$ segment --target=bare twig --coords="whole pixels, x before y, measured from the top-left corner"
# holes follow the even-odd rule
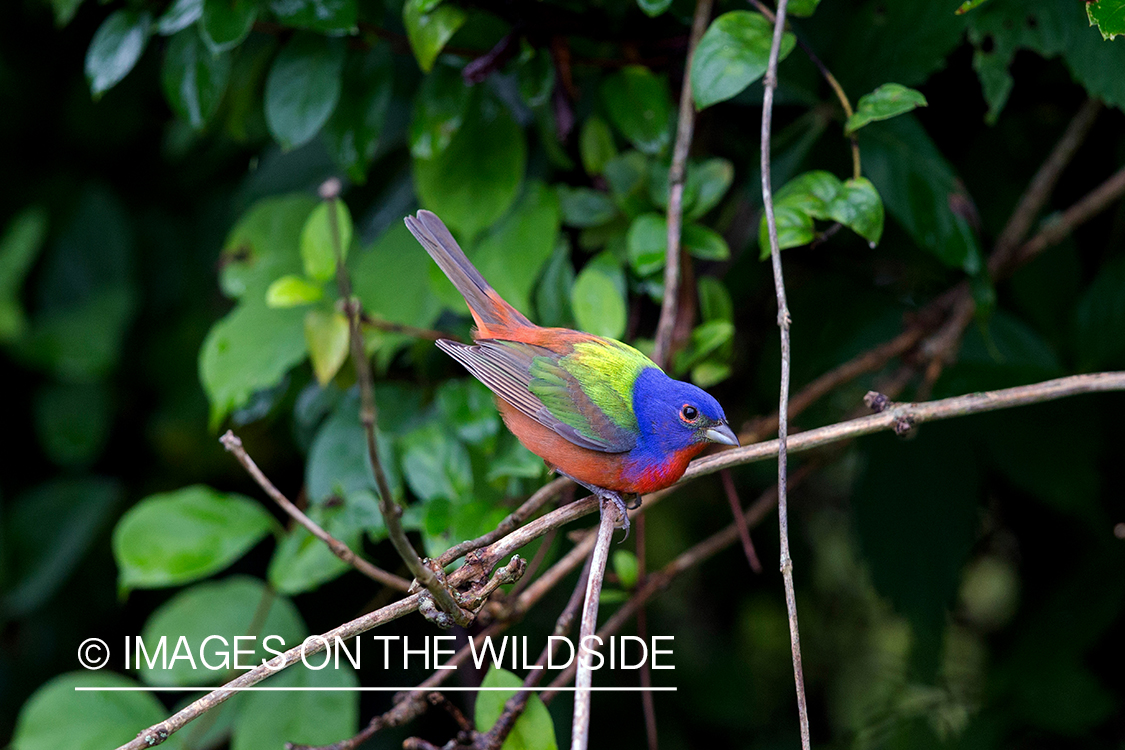
[[[400,521],[402,509],[394,500],[378,453],[376,436],[377,410],[374,393],[374,381],[369,360],[364,350],[361,328],[359,301],[353,297],[351,283],[343,257],[337,218],[336,204],[341,187],[339,180],[333,177],[321,185],[320,195],[329,205],[328,217],[336,258],[336,272],[337,284],[347,312],[351,353],[360,390],[360,417],[365,432],[369,459],[376,481],[379,506],[392,544],[414,577],[427,590],[444,617],[436,613],[432,620],[441,627],[451,627],[455,624],[467,625],[473,617],[461,608],[434,570],[423,563],[407,537]]]
[[[763,569],[750,535],[749,528],[742,510],[735,485],[729,469],[723,469],[720,474],[725,493],[729,502],[736,527],[739,533],[746,558],[752,570],[757,574],[761,574]]]
[[[601,518],[587,582],[580,632],[577,659],[577,674],[571,746],[572,750],[587,750],[589,741],[590,701],[593,672],[591,652],[595,635],[600,597],[611,539],[620,520],[617,505],[606,499],[601,505]]]
[[[645,726],[648,750],[658,750],[658,730],[656,722],[654,700],[652,690],[652,675],[649,662],[645,660],[641,665],[640,676],[642,710]],[[635,523],[636,533],[636,555],[638,575],[636,585],[643,586],[647,578],[646,519],[646,515],[639,514]],[[644,642],[648,642],[647,611],[642,605],[636,612],[636,626],[637,636]]]
[[[1078,226],[1102,211],[1125,194],[1125,166],[1075,204],[1066,210],[1055,220],[1051,221],[1039,232],[1021,247],[1013,260],[1013,265],[1018,266],[1033,258],[1046,248],[1059,242],[1068,235]]]
[[[842,86],[823,62],[815,53],[811,46],[794,32],[794,37],[798,45],[818,70],[833,91],[844,112],[845,122],[854,112],[847,95]],[[861,176],[861,167],[860,154],[857,136],[853,132],[849,137],[851,148],[853,167],[853,177],[857,179]],[[748,0],[751,5],[766,17],[770,21],[776,23],[776,17],[773,11],[760,0]],[[837,223],[828,231],[837,231],[841,225]]]
[[[219,439],[223,446],[233,455],[271,499],[275,501],[285,512],[317,538],[324,542],[337,557],[372,579],[403,592],[409,591],[411,585],[409,581],[375,566],[357,555],[343,542],[335,538],[312,520],[278,490],[247,453],[240,438],[229,430]]]
[[[463,341],[460,337],[450,332],[415,327],[400,323],[384,320],[361,310],[360,315],[360,324],[388,333],[395,333],[422,339],[433,340],[446,339],[456,341]]]
[[[677,132],[668,179],[667,242],[664,276],[664,293],[655,340],[654,360],[661,366],[666,365],[672,349],[680,293],[682,252],[681,239],[684,188],[688,156],[693,135],[695,111],[692,93],[690,71],[694,52],[706,28],[711,12],[712,0],[697,0],[689,44],[680,96]]]
[[[971,394],[924,403],[890,403],[882,412],[798,434],[789,439],[789,453],[802,452],[905,425],[914,430],[922,423],[1054,400],[1084,393],[1125,391],[1125,372],[1107,372],[1072,376],[1015,388]],[[254,685],[301,659],[300,645],[275,658],[270,667],[259,666],[197,700],[168,719],[149,728],[117,750],[142,750],[156,745],[200,715],[230,698],[239,688]],[[598,509],[597,499],[588,496],[547,514],[477,553],[478,563],[464,565],[449,576],[450,586],[459,587],[476,579],[483,560],[499,561],[532,540]],[[306,655],[316,654],[337,637],[345,640],[417,610],[423,595],[417,593],[342,625],[310,640]],[[734,449],[694,461],[678,485],[735,466],[773,458],[778,452],[777,440]],[[596,541],[591,534],[524,591],[512,612],[520,615],[586,557]],[[642,513],[671,492],[666,490],[646,498],[646,504],[632,513]],[[752,528],[760,519],[757,503],[745,515]],[[418,687],[423,694],[439,683],[427,681]],[[733,523],[729,528],[730,544],[738,537]],[[653,575],[645,587],[657,585],[659,578]],[[450,670],[442,670],[442,679]]]
[[[778,310],[777,322],[780,330],[781,346],[781,377],[778,413],[778,509],[780,536],[780,565],[783,576],[789,623],[802,744],[803,750],[811,749],[793,577],[793,568],[788,539],[787,485],[788,409],[790,377],[790,331],[791,319],[787,304],[771,187],[770,156],[770,142],[773,99],[777,84],[777,69],[779,53],[784,30],[787,0],[778,0],[771,50],[764,79],[764,93],[761,132],[761,176],[764,207],[768,228]]]
[[[574,486],[571,480],[560,477],[543,486],[518,508],[506,517],[492,530],[478,538],[460,543],[450,548],[437,559],[440,566],[444,567],[473,551],[491,544],[517,528],[549,501],[556,497],[569,486]]]
[[[1034,176],[997,240],[988,263],[990,273],[996,274],[1012,260],[1012,255],[1018,248],[1053,191],[1062,172],[1069,163],[1091,129],[1102,106],[1099,100],[1090,98],[1083,104],[1046,160]]]
[[[545,670],[533,668],[529,670],[522,689],[506,701],[503,711],[495,723],[476,743],[478,750],[497,750],[501,747],[525,709],[531,693],[529,689],[538,685]],[[570,631],[575,617],[583,601],[583,595],[587,587],[593,556],[587,556],[585,566],[567,603],[557,619],[553,632],[554,636],[564,636]],[[558,641],[549,640],[535,663],[539,666],[545,666],[558,648]]]

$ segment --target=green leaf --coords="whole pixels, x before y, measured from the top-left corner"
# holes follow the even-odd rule
[[[919,92],[896,83],[888,83],[880,86],[872,92],[861,97],[854,113],[846,120],[845,133],[850,134],[867,124],[874,121],[885,120],[910,111],[918,107],[924,107],[928,104],[924,96]]]
[[[464,446],[436,422],[431,421],[405,435],[400,442],[402,453],[402,467],[405,478],[412,491],[420,500],[427,501],[442,498],[452,501],[466,501],[472,499],[473,477],[469,455]]]
[[[352,271],[354,290],[367,313],[384,320],[420,327],[429,327],[439,314],[441,306],[436,296],[430,291],[429,274],[433,263],[402,222],[397,222],[369,248],[360,251],[353,256]]]
[[[682,246],[694,257],[701,260],[720,261],[729,259],[730,251],[725,239],[715,231],[695,223],[688,223],[683,227],[681,237]]]
[[[86,55],[85,64],[85,73],[92,95],[96,98],[119,82],[133,69],[147,45],[151,24],[151,15],[147,12],[139,12],[122,9],[111,14],[96,31]]]
[[[34,407],[35,425],[41,446],[50,459],[61,466],[76,468],[90,467],[101,454],[108,439],[113,416],[113,407],[108,389],[100,383],[80,383],[76,384],[48,384],[40,386],[35,394]]]
[[[510,212],[483,237],[469,256],[472,262],[500,296],[519,310],[529,312],[531,308],[531,294],[540,271],[554,250],[560,227],[560,207],[556,193],[541,182],[531,181],[527,185],[523,195]]]
[[[409,142],[412,155],[419,159],[432,159],[445,150],[465,120],[471,102],[471,89],[465,84],[458,70],[442,65],[425,77],[414,98],[412,119],[409,130]]]
[[[594,176],[602,174],[607,163],[617,155],[617,150],[611,130],[604,120],[596,115],[592,115],[584,122],[580,135],[579,148],[583,166],[588,175]]]
[[[332,114],[340,98],[345,50],[344,40],[330,39],[305,32],[296,35],[287,43],[275,60],[266,79],[265,98],[266,121],[272,135],[286,150],[308,143],[321,130]]]
[[[416,189],[423,205],[437,213],[450,227],[459,232],[469,241],[503,215],[516,199],[523,176],[527,157],[526,144],[522,132],[504,106],[490,100],[484,100],[471,107],[462,126],[445,149],[431,160],[413,159],[413,169]]]
[[[1086,9],[1089,21],[1091,26],[1097,26],[1104,40],[1113,40],[1118,34],[1125,34],[1125,0],[1095,0],[1086,3]]]
[[[1074,340],[1080,368],[1093,370],[1119,368],[1125,360],[1125,336],[1121,335],[1125,328],[1125,259],[1118,257],[1104,265],[1079,301],[1074,314]]]
[[[571,303],[578,326],[581,330],[604,337],[618,339],[624,335],[627,318],[624,276],[617,262],[609,252],[604,252],[586,264],[575,281],[571,295]]]
[[[652,209],[646,187],[649,170],[648,159],[639,151],[631,150],[612,159],[605,164],[604,173],[606,180],[609,184],[612,196],[615,202],[625,215],[631,219]]]
[[[487,481],[491,483],[503,478],[518,478],[536,480],[543,476],[545,469],[544,460],[532,453],[516,440],[512,440],[507,450],[502,452],[498,450],[498,454],[490,460],[487,477]]]
[[[500,427],[500,419],[490,391],[478,381],[472,378],[445,381],[439,388],[435,399],[441,413],[460,439],[471,444],[479,444],[498,434]]]
[[[20,710],[13,737],[12,750],[96,750],[123,745],[134,739],[139,729],[154,725],[167,717],[167,710],[153,694],[141,692],[77,691],[77,687],[139,688],[135,681],[116,673],[83,671],[59,675],[40,687]],[[165,740],[166,746],[172,750],[183,748],[183,737],[174,733]]]
[[[353,227],[351,216],[346,204],[341,200],[321,202],[309,215],[302,230],[300,248],[306,276],[321,282],[327,281],[335,277],[336,269],[336,246],[339,242],[341,256],[345,261],[352,241]],[[334,231],[331,212],[334,205],[336,214]]]
[[[230,56],[226,53],[212,53],[200,37],[196,26],[190,26],[177,33],[167,44],[162,71],[162,85],[165,97],[176,115],[198,130],[203,128],[217,110],[227,86],[231,69]]]
[[[536,319],[541,325],[551,327],[573,327],[574,321],[570,303],[571,291],[575,278],[574,268],[571,262],[569,243],[565,237],[560,237],[550,259],[544,268],[536,291],[535,304],[538,315]]]
[[[256,391],[276,386],[291,368],[305,359],[306,345],[303,330],[303,311],[298,308],[286,309],[271,309],[262,301],[250,299],[243,302],[225,317],[213,325],[202,345],[199,357],[200,377],[211,404],[210,426],[216,430],[227,414],[245,405]]]
[[[536,694],[529,696],[524,713],[520,715],[503,745],[501,750],[558,750],[553,721],[546,707]],[[487,732],[502,715],[505,703],[523,686],[523,680],[511,672],[492,666],[481,682],[481,687],[490,688],[511,687],[512,691],[490,690],[479,692],[474,709],[474,724],[478,732]]]
[[[697,164],[692,162],[688,165],[684,196],[691,195],[694,199],[689,203],[685,203],[684,212],[684,219],[689,221],[701,218],[717,205],[729,189],[734,177],[734,166],[728,159],[713,158]]]
[[[554,63],[549,52],[541,49],[537,50],[524,41],[516,69],[517,82],[521,97],[528,106],[534,109],[547,105],[555,88],[556,78]]]
[[[177,585],[206,577],[227,567],[267,535],[274,526],[273,518],[257,503],[241,495],[218,492],[203,485],[195,485],[175,491],[147,496],[131,508],[118,523],[113,534],[113,552],[119,568],[119,585],[123,588],[157,588]]]
[[[280,541],[270,562],[268,576],[269,584],[280,593],[291,596],[315,590],[325,583],[335,579],[352,569],[351,565],[337,557],[322,540],[318,539],[302,526],[294,525]],[[354,551],[361,542],[361,533],[355,528],[344,534],[328,531],[337,539],[343,542]],[[323,527],[325,512],[323,506],[315,506],[309,510],[308,516]]]
[[[722,320],[733,322],[733,303],[730,293],[721,280],[711,276],[701,276],[698,281],[698,296],[702,321],[707,322],[717,320]]]
[[[626,238],[626,244],[631,268],[638,276],[645,277],[659,272],[665,265],[667,250],[667,225],[665,216],[655,213],[647,213],[636,218],[630,225]]]
[[[642,152],[656,154],[665,149],[671,142],[673,119],[673,106],[666,83],[645,67],[630,65],[605,78],[601,86],[602,101],[611,121],[620,133]]]
[[[849,179],[843,183],[839,192],[827,206],[823,218],[836,221],[848,227],[869,241],[872,247],[878,243],[882,234],[884,222],[884,211],[881,199],[873,184],[864,177],[856,179]]]
[[[724,13],[714,20],[704,34],[692,58],[690,75],[696,108],[700,110],[735,96],[763,75],[767,68],[773,33],[772,24],[760,13],[740,10]],[[784,33],[779,53],[779,61],[785,59],[795,46],[795,38],[792,33]]]
[[[157,20],[156,25],[156,32],[164,36],[172,36],[194,24],[202,17],[204,0],[175,0]]]
[[[336,163],[346,170],[352,180],[362,184],[366,179],[367,170],[376,156],[391,100],[393,79],[390,53],[388,47],[380,45],[364,53],[350,52],[344,67],[341,98],[323,131],[326,145]]]
[[[954,11],[956,15],[962,15],[988,1],[986,0],[966,0]]]
[[[215,53],[230,50],[240,45],[248,36],[258,15],[259,9],[259,0],[204,0],[200,29],[204,40]]]
[[[323,386],[333,379],[347,358],[349,349],[349,324],[347,318],[339,311],[327,312],[313,309],[307,312],[304,323],[305,336],[314,373],[319,384]]]
[[[319,504],[333,497],[340,497],[350,504],[358,495],[374,496],[377,491],[374,475],[369,460],[365,431],[360,421],[358,396],[350,395],[338,404],[331,417],[320,427],[309,449],[306,466],[307,493],[311,502]],[[402,497],[402,481],[397,471],[398,463],[390,441],[383,432],[390,428],[382,424],[376,432],[377,450],[395,501]],[[380,421],[391,414],[392,407],[377,389],[376,397],[380,408]],[[408,419],[402,419],[406,426],[412,426]]]
[[[322,285],[311,282],[301,276],[291,274],[282,277],[274,281],[267,290],[265,299],[267,307],[283,309],[305,305],[317,301],[323,297],[324,290]]]
[[[270,685],[309,688],[300,692],[256,692],[248,695],[235,724],[231,739],[231,750],[260,750],[285,747],[286,743],[316,746],[337,742],[340,738],[353,736],[358,731],[359,709],[359,692],[344,690],[316,690],[316,688],[356,688],[359,680],[343,654],[339,668],[333,663],[327,668],[315,671],[302,665],[294,665],[270,680]],[[319,666],[325,656],[308,657],[310,665]],[[354,654],[359,645],[350,641],[347,646]]]
[[[885,203],[887,211],[910,235],[916,244],[932,254],[948,266],[961,269],[974,276],[982,266],[979,243],[967,212],[971,212],[972,202],[958,176],[914,117],[908,114],[862,130],[859,135],[865,170]]]
[[[821,0],[795,0],[787,6],[787,11],[789,15],[797,17],[808,17],[813,15]]]
[[[274,656],[265,646],[280,652],[299,645],[307,631],[293,603],[267,588],[259,579],[238,575],[211,582],[198,584],[179,592],[155,610],[147,620],[140,635],[146,651],[134,650],[131,661],[145,684],[163,686],[210,685],[221,683],[230,672],[243,672]],[[167,660],[157,655],[163,637]],[[253,641],[244,640],[236,644],[235,637],[256,636]],[[279,636],[266,643],[266,636]],[[235,655],[236,645],[242,653]]]
[[[122,499],[121,487],[114,480],[90,479],[55,479],[34,487],[6,504],[4,537],[6,566],[5,585],[0,601],[0,608],[10,617],[24,617],[51,599],[78,566],[99,535],[111,522]]]
[[[306,193],[266,198],[256,203],[242,215],[227,237],[220,258],[220,284],[225,295],[234,298],[263,298],[269,286],[282,275],[299,273],[302,269],[299,240],[308,216],[319,203]]]
[[[54,12],[56,26],[59,28],[65,27],[71,21],[84,0],[48,0]]]
[[[723,320],[713,320],[699,325],[693,330],[687,346],[676,355],[675,362],[675,372],[685,372],[702,361],[725,344],[732,340],[735,331],[733,323]]]
[[[430,0],[406,0],[403,6],[403,21],[411,48],[420,68],[425,72],[429,72],[441,51],[456,32],[466,21],[468,17],[464,10],[454,4],[442,4],[436,7]]]
[[[348,32],[356,28],[358,13],[357,0],[272,0],[270,7],[280,22],[286,25],[331,34]]]
[[[656,17],[661,15],[672,5],[672,0],[637,0],[637,4],[646,15],[650,17]]]
[[[633,589],[636,585],[638,580],[639,570],[638,562],[635,554],[626,550],[615,550],[612,556],[612,563],[614,571],[617,576],[620,586],[624,589]]]
[[[879,194],[866,178],[852,179],[842,183],[835,176],[823,171],[806,172],[790,181],[777,193],[775,207],[780,249],[804,245],[815,237],[812,219],[836,221],[850,228],[874,245],[880,239],[883,226],[883,209]],[[769,257],[768,227],[764,215],[760,223],[759,239],[762,259]]]
[[[612,220],[617,214],[617,208],[609,197],[603,192],[590,188],[581,187],[575,188],[565,185],[559,185],[557,189],[564,225],[583,228],[600,226]]]
[[[42,249],[47,229],[47,212],[39,207],[31,207],[23,210],[11,220],[0,237],[0,342],[12,341],[22,335],[27,327],[26,317],[20,301],[20,290],[32,265]]]

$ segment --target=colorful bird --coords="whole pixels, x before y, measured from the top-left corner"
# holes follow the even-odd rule
[[[682,476],[689,462],[711,443],[739,445],[717,400],[696,386],[670,378],[651,360],[625,343],[569,329],[538,327],[497,295],[465,255],[443,222],[434,213],[424,210],[404,219],[408,228],[466,300],[476,324],[473,346],[445,340],[436,343],[497,395],[497,405],[507,427],[523,445],[557,471],[619,507],[627,534],[628,523],[623,496],[642,495],[670,486]]]

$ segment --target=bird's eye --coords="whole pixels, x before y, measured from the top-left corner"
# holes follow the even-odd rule
[[[694,422],[698,416],[698,410],[694,407],[688,404],[682,406],[680,414],[682,419],[687,422]]]

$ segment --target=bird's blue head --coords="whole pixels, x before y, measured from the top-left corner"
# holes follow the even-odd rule
[[[694,447],[698,450],[708,443],[739,445],[737,438],[729,426],[722,408],[712,396],[694,385],[672,379],[660,370],[652,367],[645,369],[636,379],[633,391],[633,405],[641,435],[639,442],[643,448],[660,455],[677,453]]]

